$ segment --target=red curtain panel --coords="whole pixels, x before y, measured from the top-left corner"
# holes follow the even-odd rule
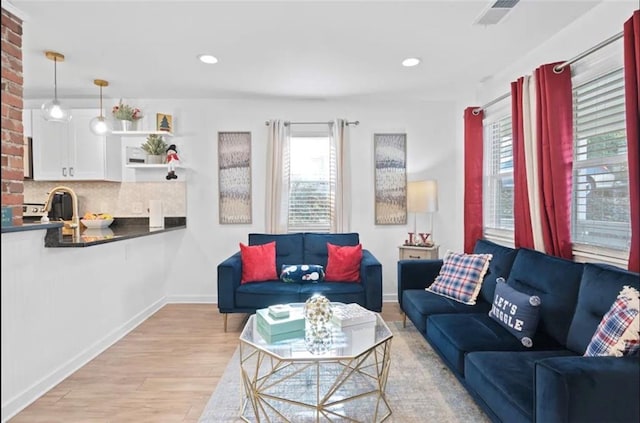
[[[484,114],[481,110],[476,114],[472,111],[478,107],[467,107],[464,112],[464,215],[464,249],[465,253],[470,253],[473,251],[476,241],[483,236],[483,156],[483,118]]]
[[[524,78],[522,77],[516,81],[511,83],[512,115],[513,151],[514,175],[514,241],[516,247],[534,248],[534,243],[532,229],[526,167],[524,136],[523,95],[523,86]]]
[[[628,149],[628,158],[630,201],[631,242],[628,265],[628,270],[640,272],[640,156],[639,152],[640,136],[640,10],[636,10],[629,20],[625,22],[623,31],[624,45],[624,73],[626,116],[626,126]]]
[[[556,73],[553,68],[560,63],[542,65],[535,72],[536,94],[537,99],[536,110],[536,127],[538,136],[539,180],[541,205],[542,235],[546,253],[552,255],[568,259],[572,259],[571,230],[571,197],[573,153],[572,89],[570,67],[566,66],[561,72]]]

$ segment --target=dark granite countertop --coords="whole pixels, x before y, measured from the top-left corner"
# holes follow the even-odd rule
[[[165,217],[165,224],[164,228],[149,228],[149,222],[148,218],[120,218],[116,217],[114,221],[108,228],[102,229],[88,229],[81,225],[78,235],[63,235],[63,226],[62,222],[54,222],[45,224],[37,223],[26,223],[21,226],[2,228],[4,233],[6,229],[13,229],[12,232],[40,229],[46,229],[44,244],[46,248],[85,247],[152,235],[180,229],[186,229],[186,217]]]
[[[43,230],[59,228],[63,226],[63,222],[58,222],[40,223],[39,220],[32,219],[30,222],[25,221],[24,225],[14,226],[3,226],[1,232],[1,233],[18,232],[22,232],[38,230]]]

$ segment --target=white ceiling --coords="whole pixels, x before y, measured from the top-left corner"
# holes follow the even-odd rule
[[[58,89],[60,99],[96,97],[99,89],[91,82],[97,77],[111,82],[104,92],[106,98],[288,98],[319,99],[364,97],[441,99],[454,97],[458,90],[472,88],[482,79],[499,71],[525,51],[540,44],[596,5],[599,1],[558,1],[522,0],[498,25],[486,27],[472,25],[477,16],[494,1],[279,1],[113,1],[43,1],[13,0],[13,4],[26,14],[23,33],[24,95],[27,99],[51,97],[53,92],[53,63],[44,56],[44,50],[55,50],[67,56],[65,62],[58,64]],[[409,56],[420,56],[424,61],[416,68],[402,68],[400,61]],[[203,65],[195,56],[207,52],[218,57],[218,65]]]

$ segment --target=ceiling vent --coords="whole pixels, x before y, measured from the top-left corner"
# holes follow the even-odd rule
[[[490,6],[481,13],[481,14],[474,22],[475,25],[494,25],[501,21],[509,12],[520,0],[497,0]]]

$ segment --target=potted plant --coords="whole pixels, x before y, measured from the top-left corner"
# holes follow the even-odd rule
[[[145,143],[140,146],[148,155],[147,159],[147,163],[154,164],[162,164],[164,158],[166,154],[166,150],[168,146],[161,135],[154,134],[150,134],[147,138]]]
[[[123,103],[121,99],[118,104],[119,105],[114,106],[112,110],[113,115],[116,120],[120,121],[122,126],[122,130],[127,131],[132,129],[133,123],[142,118],[142,113],[140,109],[131,106]]]

